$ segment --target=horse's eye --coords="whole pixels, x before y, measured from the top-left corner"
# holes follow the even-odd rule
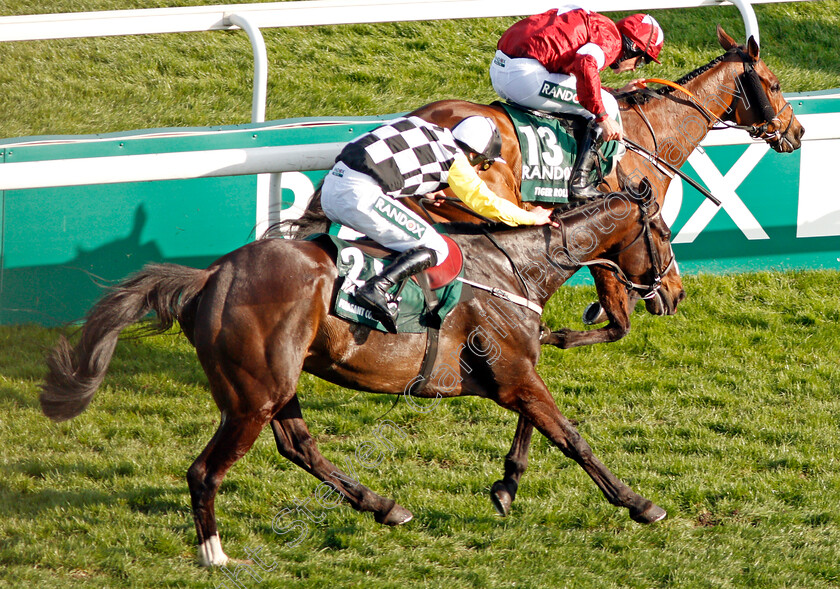
[[[776,93],[780,92],[781,90],[780,84],[778,83],[774,83],[770,88],[771,92]]]

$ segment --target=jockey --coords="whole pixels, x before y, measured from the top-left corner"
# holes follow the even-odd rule
[[[643,14],[634,14],[615,23],[607,17],[574,5],[568,5],[526,18],[512,25],[500,38],[490,71],[493,87],[502,98],[529,108],[583,116],[590,121],[586,135],[581,139],[570,183],[570,200],[579,201],[601,196],[590,177],[597,160],[597,149],[602,141],[621,140],[623,136],[618,106],[614,97],[602,87],[599,72],[608,66],[617,72],[632,71],[650,61],[660,63],[657,58],[663,46],[664,36],[662,29],[653,17]],[[639,81],[633,81],[622,91],[637,89]]]
[[[469,207],[483,216],[512,226],[554,224],[549,218],[551,211],[540,207],[527,211],[497,196],[478,175],[476,168],[501,160],[501,136],[494,122],[482,116],[471,116],[460,121],[451,131],[412,116],[399,118],[356,139],[345,146],[322,184],[321,201],[324,212],[330,220],[363,233],[383,246],[401,252],[384,271],[356,290],[354,298],[371,310],[374,316],[392,333],[396,333],[397,304],[387,289],[418,272],[443,263],[448,253],[448,245],[431,225],[398,201],[401,197],[426,195],[449,187]]]

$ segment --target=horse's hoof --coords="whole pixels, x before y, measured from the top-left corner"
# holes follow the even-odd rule
[[[653,503],[648,501],[648,505],[645,509],[639,510],[630,509],[630,515],[633,520],[639,523],[648,524],[660,521],[666,518],[667,514],[665,510]]]
[[[500,516],[505,517],[509,514],[513,498],[505,485],[502,481],[498,481],[492,486],[490,494],[492,503],[497,512]]]
[[[609,319],[600,303],[596,301],[597,302],[590,303],[585,309],[582,316],[582,321],[586,326],[596,325],[604,322]]]
[[[386,513],[384,517],[375,516],[375,520],[383,525],[394,526],[405,524],[413,518],[413,514],[408,510],[396,503],[395,503],[393,507]]]

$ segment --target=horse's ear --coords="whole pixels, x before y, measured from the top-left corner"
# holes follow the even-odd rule
[[[647,176],[644,176],[636,189],[637,194],[643,202],[647,201],[653,191],[651,183]]]
[[[750,35],[747,45],[748,53],[751,58],[757,61],[759,58],[759,46],[754,36]]]
[[[738,45],[736,41],[732,37],[728,35],[720,25],[717,25],[717,35],[719,42],[724,50],[727,51],[734,47]]]

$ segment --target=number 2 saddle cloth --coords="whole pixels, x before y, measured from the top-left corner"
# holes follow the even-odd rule
[[[403,285],[396,285],[393,291],[399,292],[399,313],[397,323],[398,333],[424,333],[431,327],[440,326],[448,313],[461,301],[471,296],[471,289],[455,278],[463,274],[463,258],[460,249],[450,237],[443,235],[449,246],[449,255],[444,263],[425,272],[430,287],[434,294],[434,309],[429,309],[422,288],[414,278],[406,280]],[[370,240],[348,241],[329,234],[317,234],[306,238],[311,241],[316,241],[335,252],[335,258],[339,276],[331,310],[337,316],[385,332],[385,327],[371,315],[370,311],[355,300],[354,295],[356,289],[381,271],[396,254],[379,246]]]

